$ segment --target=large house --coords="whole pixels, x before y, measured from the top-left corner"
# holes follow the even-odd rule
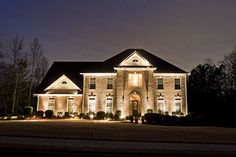
[[[114,113],[120,109],[122,117],[130,115],[142,115],[148,112],[153,112],[172,115],[177,114],[185,115],[188,114],[187,101],[186,80],[187,72],[146,51],[142,49],[128,49],[102,62],[54,62],[39,87],[35,96],[37,96],[37,110],[53,110],[55,115],[66,112],[73,113],[88,113],[102,111],[109,113]]]

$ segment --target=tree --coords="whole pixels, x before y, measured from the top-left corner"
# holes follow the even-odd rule
[[[37,70],[39,70],[38,66],[41,64],[41,61],[43,57],[43,50],[41,44],[40,44],[38,39],[36,38],[34,38],[32,42],[31,42],[29,46],[30,48],[29,55],[30,69],[30,77],[29,86],[28,101],[27,105],[30,106],[31,106],[32,90],[32,89],[35,84],[35,76],[37,72]]]
[[[191,74],[188,79],[188,92],[189,110],[200,114],[205,114],[209,115],[214,114],[221,112],[221,108],[220,106],[222,102],[222,68],[216,66],[212,64],[212,65],[205,63],[206,64],[201,64],[199,65],[191,71]]]
[[[27,55],[24,51],[23,49],[24,43],[24,38],[17,35],[15,37],[8,41],[4,49],[7,55],[6,61],[8,77],[11,78],[8,80],[13,82],[11,82],[13,86],[12,89],[12,104],[11,113],[14,114],[15,114],[15,108],[18,102],[19,91],[23,92],[22,91],[22,88],[26,87],[21,83],[25,83],[27,78],[28,71],[27,66],[28,66],[27,59]]]

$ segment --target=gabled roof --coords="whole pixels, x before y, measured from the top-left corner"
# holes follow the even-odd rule
[[[111,66],[116,67],[125,59],[135,51],[136,51],[143,57],[150,62],[153,66],[157,68],[157,72],[162,73],[187,73],[187,72],[164,60],[150,53],[143,49],[126,49],[126,50],[104,61],[104,63]]]
[[[152,54],[142,49],[128,49],[108,59],[103,62],[54,62],[48,71],[45,77],[39,86],[36,92],[37,93],[44,93],[45,88],[46,88],[56,80],[64,74],[80,88],[83,89],[83,76],[79,73],[113,73],[115,72],[114,67],[118,67],[121,62],[128,57],[135,51],[151,63],[152,66],[157,68],[156,72],[159,73],[188,73],[183,70]]]

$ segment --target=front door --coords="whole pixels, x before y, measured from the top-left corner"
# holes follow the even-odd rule
[[[138,114],[138,101],[137,100],[133,100],[132,103],[132,112],[133,116],[137,116]]]

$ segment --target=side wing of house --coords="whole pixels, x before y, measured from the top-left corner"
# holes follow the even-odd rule
[[[46,88],[44,89],[44,93],[38,94],[34,94],[36,95],[38,99],[37,104],[37,111],[40,110],[44,111],[48,110],[52,110],[54,113],[54,115],[62,115],[66,112],[71,113],[79,113],[81,112],[82,102],[82,98],[81,89],[65,75],[62,75],[52,83]]]

